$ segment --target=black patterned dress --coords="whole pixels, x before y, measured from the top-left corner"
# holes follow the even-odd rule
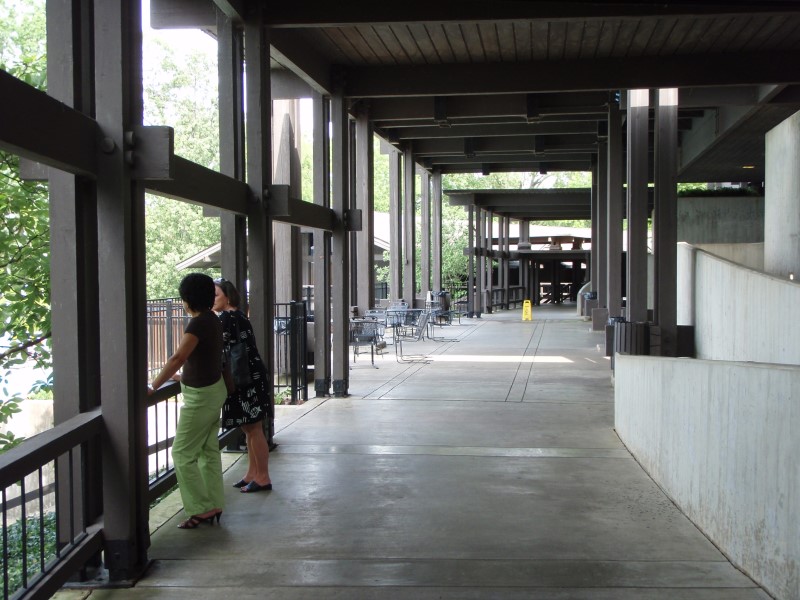
[[[227,349],[235,339],[238,324],[239,335],[247,344],[251,381],[250,385],[245,387],[239,387],[227,397],[223,407],[222,429],[231,429],[236,427],[261,421],[268,415],[269,407],[269,397],[267,387],[267,371],[258,351],[252,326],[247,317],[239,310],[233,311],[224,311],[220,314],[223,330],[223,341]]]

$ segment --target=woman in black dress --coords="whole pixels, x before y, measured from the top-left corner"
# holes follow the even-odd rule
[[[216,294],[213,310],[219,314],[223,330],[223,343],[227,349],[237,338],[246,342],[248,353],[251,384],[237,388],[229,394],[223,406],[223,429],[240,427],[245,435],[249,461],[247,472],[234,486],[241,489],[242,493],[272,490],[272,486],[268,468],[269,450],[263,426],[269,410],[269,391],[267,387],[267,370],[258,352],[252,325],[243,312],[239,310],[240,297],[234,285],[223,279],[215,280]]]

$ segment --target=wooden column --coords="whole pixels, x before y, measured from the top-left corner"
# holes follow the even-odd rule
[[[486,277],[485,310],[488,313],[492,313],[494,309],[493,307],[494,301],[494,257],[493,259],[494,246],[493,242],[494,236],[494,215],[491,211],[487,211],[485,223],[486,257],[486,270],[485,277]]]
[[[607,146],[604,140],[599,140],[598,145],[598,167],[596,171],[597,179],[598,211],[597,252],[593,243],[593,253],[596,257],[598,264],[598,276],[596,289],[598,293],[598,307],[606,307],[607,299],[608,261],[608,186],[607,182],[608,174]]]
[[[272,182],[272,114],[271,84],[269,62],[262,59],[269,54],[269,41],[264,8],[259,5],[244,24],[246,72],[246,104],[248,108],[246,126],[247,168],[247,181],[254,200],[248,206],[248,246],[250,297],[250,319],[253,326],[257,344],[267,365],[274,365],[274,286],[272,220],[269,216],[264,192]],[[274,428],[274,406],[270,392],[270,422],[268,428],[268,443],[273,444]],[[274,387],[274,369],[268,369],[267,389],[271,392]]]
[[[609,317],[618,317],[622,315],[622,242],[623,187],[622,183],[623,163],[621,117],[619,105],[615,102],[610,102],[608,116],[608,151],[607,174],[608,199],[607,242],[607,306],[609,310]]]
[[[356,173],[355,198],[356,208],[361,210],[362,220],[362,229],[356,235],[358,249],[356,267],[358,284],[356,298],[359,314],[363,315],[365,310],[372,308],[375,303],[374,229],[374,158],[373,131],[369,118],[368,108],[362,104],[359,108],[355,123],[355,165]]]
[[[412,309],[415,305],[417,281],[416,270],[416,199],[415,180],[416,170],[414,161],[412,144],[409,142],[403,149],[403,177],[404,181],[403,190],[403,297]]]
[[[502,219],[503,225],[503,234],[504,242],[502,248],[504,257],[502,260],[502,264],[504,296],[504,308],[508,310],[510,303],[510,260],[509,256],[510,252],[510,227],[511,217],[505,217]]]
[[[590,270],[591,290],[596,291],[599,289],[598,284],[600,275],[599,270],[599,256],[601,252],[599,237],[599,209],[598,186],[598,166],[597,155],[593,153],[591,161],[591,244],[591,263]]]
[[[331,98],[331,132],[332,168],[331,173],[332,207],[337,216],[337,223],[332,236],[331,276],[332,290],[332,326],[333,330],[332,351],[332,381],[333,389],[335,397],[343,397],[349,395],[349,347],[348,343],[350,308],[349,287],[349,234],[344,227],[344,213],[349,207],[348,183],[349,179],[349,127],[347,110],[344,97],[338,92]]]
[[[220,163],[220,173],[245,181],[244,91],[244,55],[243,34],[222,11],[217,11],[219,99]],[[242,303],[241,309],[247,312],[247,226],[246,217],[222,210],[220,215],[221,235],[221,275],[232,282],[241,293]]]
[[[480,208],[476,208],[476,251],[478,252],[476,286],[476,305],[475,312],[477,317],[481,316],[482,312],[485,312],[485,297],[486,255],[486,245],[485,227],[486,215],[484,210]]]
[[[677,89],[660,89],[657,95],[655,138],[655,206],[654,229],[655,265],[655,320],[661,330],[661,354],[667,356],[675,356],[677,352],[677,168],[678,136],[677,131],[678,93]]]
[[[439,291],[443,290],[442,273],[442,213],[443,209],[442,186],[442,174],[438,171],[434,171],[431,178],[432,196],[432,289]]]
[[[468,213],[468,246],[466,250],[468,254],[467,294],[467,316],[473,317],[476,309],[475,294],[476,278],[475,265],[477,233],[476,210],[471,204],[467,209]]]
[[[627,225],[627,235],[626,320],[633,322],[647,322],[647,299],[648,267],[647,260],[648,180],[648,130],[649,90],[644,89],[628,91],[627,120]]]
[[[331,304],[330,275],[331,233],[317,229],[313,232],[314,246],[314,333],[314,356],[315,392],[317,397],[329,396],[331,383]],[[313,186],[314,203],[330,209],[330,146],[328,134],[330,119],[328,99],[315,92],[313,96]]]
[[[274,277],[275,281],[274,290],[275,302],[283,304],[300,300],[302,296],[302,253],[299,227],[273,220]],[[301,191],[299,184],[299,158],[296,148],[296,140],[293,116],[296,100],[273,101],[273,123],[277,128],[273,135],[272,150],[274,159],[273,166],[273,184],[289,185],[289,197],[301,198]]]
[[[420,181],[420,194],[421,218],[420,245],[421,249],[420,256],[420,290],[423,300],[427,300],[430,289],[431,273],[431,216],[430,193],[430,174],[424,169],[419,169]]]
[[[402,187],[402,154],[391,146],[388,152],[389,158],[390,227],[390,260],[389,295],[390,299],[396,301],[403,297],[403,250]]]
[[[96,2],[94,6],[95,78],[95,115],[104,139],[97,160],[98,284],[104,299],[97,306],[100,332],[100,388],[105,428],[103,458],[103,486],[105,560],[111,580],[135,579],[145,568],[149,543],[148,520],[146,388],[146,354],[144,227],[144,188],[132,180],[125,153],[130,147],[125,135],[142,122],[141,37],[141,5],[135,0],[122,0],[118,2]]]
[[[53,416],[56,425],[100,405],[98,298],[97,267],[97,201],[94,183],[56,169],[49,169],[50,258],[52,360],[54,387]],[[91,47],[83,42],[91,39],[91,23],[81,11],[82,5],[71,0],[50,0],[47,5],[47,55],[61,59],[47,61],[48,95],[88,115],[92,114],[92,96],[81,84],[91,80]],[[68,515],[71,508],[76,529],[80,530],[102,514],[101,452],[96,443],[87,448],[78,448],[72,464],[76,481],[71,482],[65,477],[59,480],[59,514]],[[71,540],[69,519],[60,519],[58,542],[63,545]],[[70,462],[65,458],[57,464],[62,473],[68,472]],[[80,491],[70,498],[69,485]]]

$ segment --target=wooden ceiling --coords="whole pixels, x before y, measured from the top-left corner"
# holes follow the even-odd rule
[[[763,181],[764,133],[800,108],[800,3],[796,0],[635,2],[512,0],[409,0],[398,3],[363,0],[343,2],[251,2],[227,0],[151,0],[151,20],[154,26],[216,28],[217,10],[238,21],[248,12],[262,8],[270,25],[270,62],[275,71],[291,71],[316,93],[342,93],[351,100],[353,111],[367,111],[379,135],[399,148],[413,152],[421,167],[446,173],[588,169],[604,129],[609,103],[625,102],[625,89],[679,87],[680,181]]]

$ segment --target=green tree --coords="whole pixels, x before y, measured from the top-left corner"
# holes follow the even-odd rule
[[[175,154],[214,170],[219,169],[218,115],[216,55],[204,49],[193,49],[177,57],[176,48],[163,38],[146,36],[144,47],[144,120],[146,124],[172,126],[175,131]],[[146,226],[147,298],[175,297],[180,279],[186,274],[175,269],[176,263],[220,240],[219,217],[204,215],[202,207],[148,194],[146,198]]]
[[[3,394],[0,406],[0,423],[5,424],[13,413],[19,412],[20,397],[8,393],[8,382],[12,367],[31,361],[41,368],[50,364],[50,337],[49,224],[47,187],[43,183],[23,181],[19,173],[19,157],[0,151],[0,264],[4,283],[0,290],[0,313],[4,334],[0,340],[0,369]],[[36,88],[44,90],[46,85],[44,4],[0,0],[0,50],[0,68]],[[4,451],[20,442],[11,432],[0,434],[0,451]],[[50,386],[50,381],[41,383],[38,387]]]

